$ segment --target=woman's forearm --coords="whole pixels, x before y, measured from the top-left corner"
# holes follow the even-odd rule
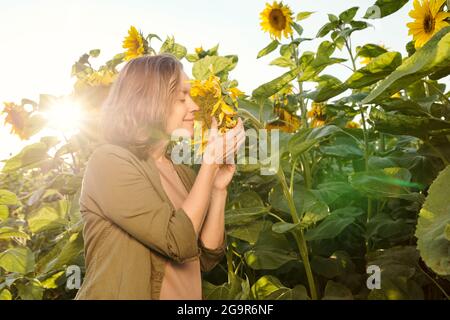
[[[200,237],[205,247],[212,249],[217,248],[221,246],[224,238],[225,226],[225,216],[224,211],[227,195],[227,190],[216,190],[214,189],[211,193],[211,200],[208,212],[204,223],[201,232]]]
[[[190,218],[193,224],[195,230],[198,235],[202,227],[209,204],[212,187],[216,172],[218,168],[217,165],[211,164],[202,164],[189,194],[182,205],[182,208]]]

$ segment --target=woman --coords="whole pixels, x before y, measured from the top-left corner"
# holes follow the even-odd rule
[[[220,165],[223,158],[232,157],[245,139],[242,121],[226,136],[233,140],[225,140],[224,136],[217,134],[217,123],[213,120],[213,126],[204,157],[198,173],[184,165],[174,164],[167,154],[168,136],[176,130],[182,129],[192,136],[194,114],[198,107],[189,95],[190,84],[180,62],[172,55],[163,54],[133,59],[124,66],[115,82],[103,107],[102,127],[106,143],[97,148],[89,159],[84,176],[80,200],[80,205],[84,223],[86,274],[82,285],[75,299],[202,299],[200,271],[209,271],[222,259],[226,246],[226,239],[224,229],[224,210],[227,194],[227,188],[235,171],[235,165]]]

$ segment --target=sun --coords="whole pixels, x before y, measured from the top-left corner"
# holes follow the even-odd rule
[[[81,124],[82,118],[82,113],[80,105],[72,101],[64,101],[59,104],[53,105],[49,110],[44,113],[44,115],[48,121],[48,126],[54,129],[61,131],[64,135],[69,136],[73,135],[79,132]]]

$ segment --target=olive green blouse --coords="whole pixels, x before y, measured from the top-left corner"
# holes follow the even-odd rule
[[[80,208],[84,224],[83,234],[84,238],[86,271],[84,279],[75,299],[159,299],[167,259],[180,263],[200,259],[201,271],[209,271],[219,263],[225,253],[226,236],[222,246],[216,249],[206,248],[196,233],[190,219],[182,208],[175,209],[163,189],[157,168],[152,157],[147,160],[141,160],[125,148],[111,144],[104,144],[95,150],[88,161],[83,180],[80,199]],[[195,172],[185,164],[173,165],[186,188],[189,192],[195,180]]]

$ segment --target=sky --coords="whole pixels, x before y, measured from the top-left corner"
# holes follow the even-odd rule
[[[271,42],[268,34],[262,32],[259,23],[259,14],[264,8],[266,1],[262,0],[192,0],[188,1],[174,0],[157,1],[149,0],[88,0],[20,0],[12,1],[0,0],[0,103],[7,101],[19,103],[22,98],[38,99],[40,93],[62,95],[70,93],[74,80],[70,76],[71,66],[82,54],[92,49],[101,49],[101,55],[95,61],[94,66],[99,66],[116,54],[123,51],[122,42],[131,24],[145,33],[157,33],[163,40],[168,36],[174,36],[177,42],[187,47],[189,53],[201,45],[206,49],[219,43],[219,55],[237,54],[240,61],[230,77],[239,81],[239,88],[248,94],[258,86],[284,73],[286,69],[267,65],[277,56],[276,52],[256,60],[257,52]],[[353,46],[366,43],[384,44],[388,48],[405,54],[404,45],[410,40],[406,25],[411,19],[408,14],[412,7],[412,1],[395,14],[380,20],[370,20],[373,27],[361,32],[354,33]],[[305,29],[303,37],[314,37],[318,30],[327,20],[327,13],[337,14],[353,6],[360,6],[357,17],[362,17],[375,0],[291,0],[283,2],[290,6],[293,12],[314,11],[314,15],[301,23]],[[9,134],[9,129],[3,126],[3,119],[0,115],[0,160],[18,152],[25,145],[17,138]],[[345,67],[337,65],[327,68],[325,72],[344,79],[350,74]],[[321,41],[303,42],[301,50],[314,50]],[[152,40],[152,46],[159,48],[159,41]],[[185,62],[186,71],[190,75],[190,64]],[[347,58],[346,54],[338,52],[334,55]]]

